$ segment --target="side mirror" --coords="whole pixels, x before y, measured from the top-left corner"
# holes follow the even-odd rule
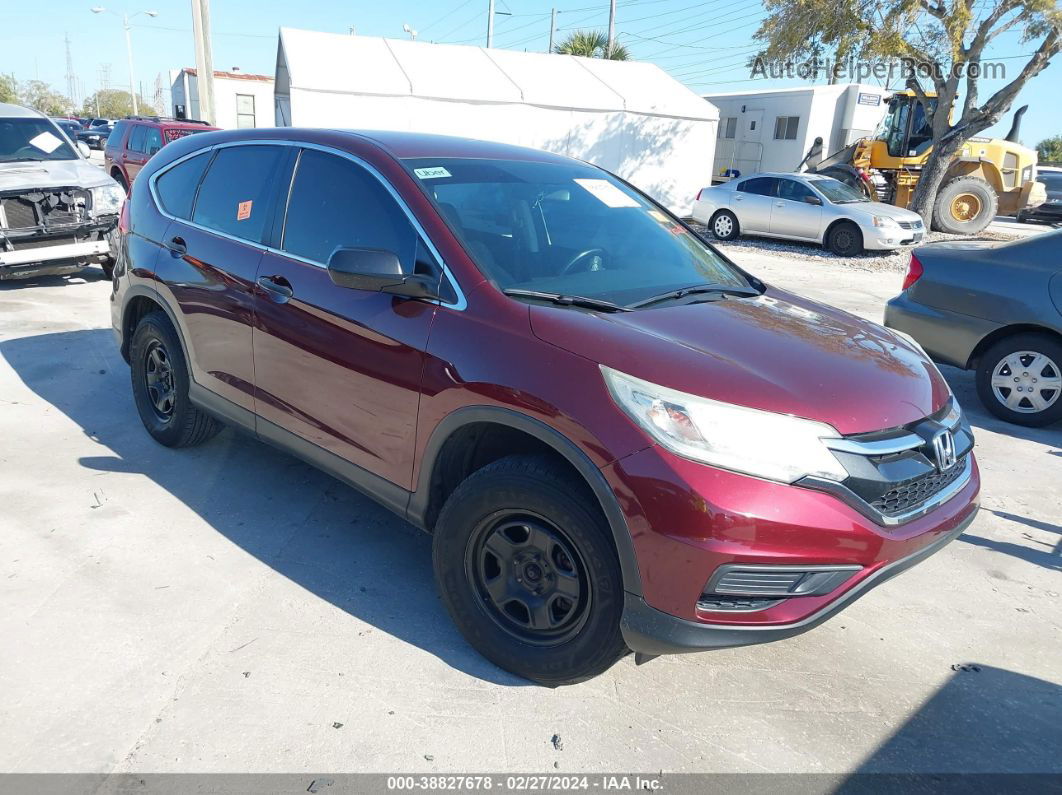
[[[82,157],[86,158],[90,158],[91,154],[91,151],[87,144],[83,141],[76,141],[76,147],[79,153]]]
[[[339,247],[330,256],[327,268],[330,278],[337,286],[368,291],[383,292],[407,297],[434,300],[439,299],[438,278],[424,275],[404,273],[396,253],[380,249],[350,248]]]
[[[819,197],[815,196],[804,196],[804,202],[810,205],[818,206],[822,206],[823,202]]]

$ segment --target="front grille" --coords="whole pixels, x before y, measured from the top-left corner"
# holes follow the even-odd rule
[[[965,469],[965,457],[944,472],[934,471],[896,484],[870,504],[874,509],[885,516],[895,516],[922,505],[958,479]]]
[[[922,221],[917,221],[910,222],[904,221],[899,221],[898,224],[902,229],[921,229],[923,225]]]
[[[18,198],[7,198],[2,200],[3,207],[6,218],[6,229],[17,229],[38,226],[34,203]]]

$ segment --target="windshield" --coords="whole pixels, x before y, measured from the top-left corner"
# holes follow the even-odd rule
[[[406,160],[481,270],[504,290],[525,290],[587,297],[627,305],[676,289],[708,284],[747,288],[749,282],[720,256],[640,194],[603,171],[584,165],[499,160],[442,158]]]
[[[832,203],[839,204],[853,202],[865,202],[870,201],[861,192],[838,180],[831,178],[812,179],[811,184]]]
[[[0,118],[0,162],[7,162],[31,160],[64,160],[79,159],[69,142],[64,139],[49,120],[41,118]]]

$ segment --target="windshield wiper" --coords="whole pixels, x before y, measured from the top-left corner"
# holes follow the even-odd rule
[[[557,293],[518,289],[504,289],[503,294],[513,297],[545,300],[560,306],[573,306],[609,312],[626,312],[632,310],[628,307],[604,300],[574,295],[566,295]]]
[[[722,285],[699,285],[677,289],[657,295],[628,306],[633,309],[641,308],[650,305],[668,300],[676,300],[687,296],[708,293],[749,297],[759,295],[759,291],[754,288]]]

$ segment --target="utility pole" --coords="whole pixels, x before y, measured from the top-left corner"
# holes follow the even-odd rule
[[[552,53],[554,49],[554,43],[556,28],[556,20],[557,10],[555,7],[551,9],[551,21],[549,39],[548,53]]]
[[[488,21],[486,45],[487,48],[491,48],[493,45],[494,21],[495,7],[495,0],[489,0],[488,9]]]
[[[608,30],[608,40],[606,54],[606,58],[610,58],[614,47],[615,35],[616,0],[610,0],[610,4]]]
[[[67,32],[65,35],[66,69],[67,94],[72,107],[76,113],[78,102],[77,77],[73,67],[69,36]]]
[[[199,117],[212,125],[216,124],[214,101],[212,55],[210,36],[210,19],[209,0],[191,0],[197,76],[197,86],[199,101]]]

